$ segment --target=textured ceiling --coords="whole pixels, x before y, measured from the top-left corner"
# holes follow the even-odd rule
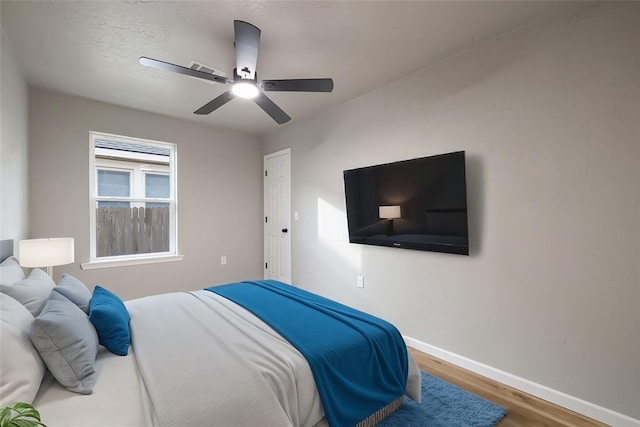
[[[344,102],[448,57],[576,4],[572,2],[514,1],[260,1],[78,1],[2,1],[0,7],[2,28],[30,84],[93,99],[259,135],[265,134],[286,125],[278,125],[251,101],[236,99],[207,116],[196,116],[192,112],[229,88],[227,86],[143,67],[136,61],[142,55],[185,66],[194,60],[231,74],[234,68],[233,19],[251,22],[263,31],[257,69],[259,79],[332,77],[336,85],[332,93],[288,93],[268,92],[271,99],[290,115],[293,123],[319,111]]]

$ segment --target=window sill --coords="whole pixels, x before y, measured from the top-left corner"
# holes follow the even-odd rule
[[[81,263],[81,269],[86,270],[108,268],[136,265],[170,262],[182,261],[185,255],[160,255],[158,256],[153,256],[136,258],[100,260],[83,263]]]

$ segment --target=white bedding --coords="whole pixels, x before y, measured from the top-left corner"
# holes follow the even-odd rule
[[[50,377],[45,379],[34,403],[48,426],[215,426],[219,425],[270,426],[313,426],[326,424],[321,404],[309,365],[301,354],[282,337],[245,309],[211,292],[203,290],[186,293],[175,293],[142,298],[125,303],[131,317],[132,346],[128,356],[116,356],[101,349],[96,362],[97,382],[92,395],[81,395],[69,392]],[[420,400],[420,374],[414,360],[409,356],[409,377],[407,394],[415,400]]]
[[[147,393],[138,371],[135,355],[131,348],[127,356],[116,356],[101,346],[94,366],[97,373],[97,381],[92,394],[86,395],[71,392],[56,381],[50,373],[45,376],[33,404],[40,412],[43,420],[48,427],[64,426],[71,427],[150,427],[158,425]]]

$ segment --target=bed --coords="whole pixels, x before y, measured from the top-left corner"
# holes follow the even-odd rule
[[[32,402],[48,426],[305,426],[339,425],[325,410],[326,397],[319,394],[320,384],[314,377],[318,368],[283,336],[286,332],[269,325],[260,317],[233,300],[209,289],[163,294],[123,302],[131,336],[123,355],[113,354],[114,344],[98,345],[100,325],[89,320],[88,310],[93,314],[100,312],[100,306],[84,307],[88,304],[72,292],[81,282],[65,274],[57,285],[35,271],[22,279],[14,264],[16,259],[7,258],[0,269],[0,295],[2,322],[0,407],[17,400]],[[62,312],[63,322],[68,322],[75,335],[82,335],[79,325],[84,325],[85,338],[75,350],[66,356],[70,365],[78,365],[68,372],[49,360],[49,348],[37,342],[37,331],[53,307],[73,307],[80,308]],[[405,351],[402,391],[415,400],[420,400],[420,372],[409,353]],[[395,410],[401,400],[395,399],[363,418],[361,425],[371,425]],[[40,289],[40,302],[35,297],[27,298],[7,285],[8,281],[30,281],[29,290]],[[101,301],[99,291],[110,292],[96,286],[89,303]],[[374,385],[382,381],[377,373],[370,375]],[[351,359],[350,354],[337,354],[337,360]],[[124,350],[124,343],[116,343],[115,351]],[[119,323],[109,318],[108,326]],[[288,285],[277,285],[288,292]],[[67,336],[58,339],[65,344]],[[365,359],[372,359],[367,350]]]

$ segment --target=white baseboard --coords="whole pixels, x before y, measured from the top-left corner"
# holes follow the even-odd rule
[[[640,427],[640,420],[635,419],[553,389],[475,361],[407,336],[403,336],[407,345],[418,350],[496,381],[527,393],[601,422],[617,427]]]

